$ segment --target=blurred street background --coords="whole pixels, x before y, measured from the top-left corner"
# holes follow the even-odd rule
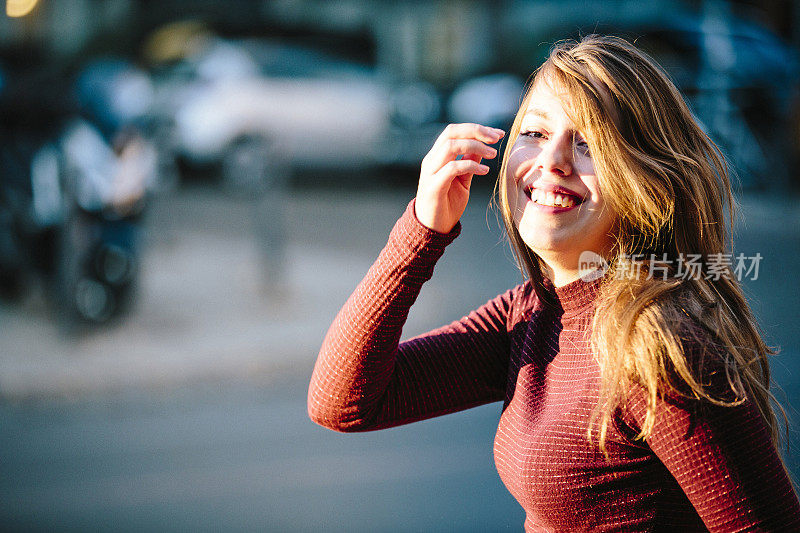
[[[371,264],[415,191],[419,162],[446,123],[472,121],[508,129],[527,78],[546,56],[553,41],[594,32],[611,33],[636,41],[668,70],[708,132],[727,154],[736,172],[740,207],[733,252],[762,258],[743,283],[769,344],[781,348],[773,363],[776,392],[792,421],[786,462],[800,482],[800,306],[797,275],[800,270],[800,4],[791,0],[522,1],[436,0],[403,2],[344,0],[6,0],[0,28],[0,529],[14,531],[464,531],[521,530],[524,516],[495,473],[491,446],[501,409],[499,403],[400,428],[362,435],[339,435],[309,422],[304,401],[313,364],[329,323]],[[475,184],[460,237],[450,246],[410,314],[404,338],[454,320],[522,280],[489,201],[496,172]]]

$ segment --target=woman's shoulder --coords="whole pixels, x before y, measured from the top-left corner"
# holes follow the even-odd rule
[[[509,331],[510,331],[519,323],[529,318],[531,314],[531,310],[536,308],[539,301],[535,291],[529,281],[524,281],[512,287],[492,298],[479,308],[474,310],[471,314],[475,314],[487,317],[503,318]]]
[[[671,377],[672,393],[678,392],[691,398],[696,396],[698,389],[719,401],[734,402],[744,393],[733,384],[739,383],[738,374],[741,370],[732,357],[731,352],[717,333],[713,324],[699,313],[689,312],[685,307],[681,307],[672,314],[670,326],[672,341],[676,343],[683,358],[673,359],[668,370]]]
[[[688,349],[715,344],[715,335],[713,325],[709,324],[709,306],[701,301],[687,284],[664,283],[664,288],[659,288],[660,282],[652,281],[650,285],[632,293],[627,297],[634,300],[640,298],[647,303],[638,306],[637,318],[633,321],[634,332],[645,333],[656,328],[662,332],[662,337],[675,339]]]
[[[663,392],[694,397],[698,389],[709,392],[712,396],[732,399],[731,380],[735,381],[740,368],[733,359],[731,351],[718,332],[722,329],[720,324],[714,324],[718,314],[713,312],[713,306],[702,302],[690,287],[673,285],[668,291],[653,291],[659,297],[650,299],[648,304],[640,308],[627,334],[629,348],[644,351],[650,354],[644,360],[655,358],[662,362],[656,365],[662,368],[660,386],[664,388]]]
[[[547,307],[537,292],[533,283],[530,279],[526,279],[525,281],[506,291],[505,295],[510,304],[508,321],[510,328],[521,322],[533,320]]]

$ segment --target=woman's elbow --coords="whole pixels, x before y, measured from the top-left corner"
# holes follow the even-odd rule
[[[328,429],[343,433],[348,433],[364,431],[368,429],[362,418],[358,417],[348,416],[342,408],[337,407],[325,404],[316,400],[313,395],[309,395],[307,405],[308,416],[314,423]]]
[[[316,424],[335,431],[341,431],[341,422],[335,417],[331,417],[329,410],[320,408],[318,405],[309,398],[307,407],[309,418]]]

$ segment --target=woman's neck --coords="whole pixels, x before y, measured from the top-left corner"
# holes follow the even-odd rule
[[[577,268],[572,269],[566,268],[553,268],[545,262],[543,265],[543,274],[552,281],[554,287],[561,287],[574,281],[581,277],[581,271]]]
[[[586,251],[575,257],[566,257],[563,253],[550,255],[540,253],[543,273],[552,282],[554,287],[561,287],[587,275],[594,277],[593,273],[599,269],[603,270],[607,269],[607,263],[603,256],[591,251]]]

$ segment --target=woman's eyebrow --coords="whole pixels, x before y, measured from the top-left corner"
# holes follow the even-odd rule
[[[539,117],[545,120],[549,120],[550,118],[546,111],[534,108],[527,111],[526,110],[525,116],[531,115]]]

